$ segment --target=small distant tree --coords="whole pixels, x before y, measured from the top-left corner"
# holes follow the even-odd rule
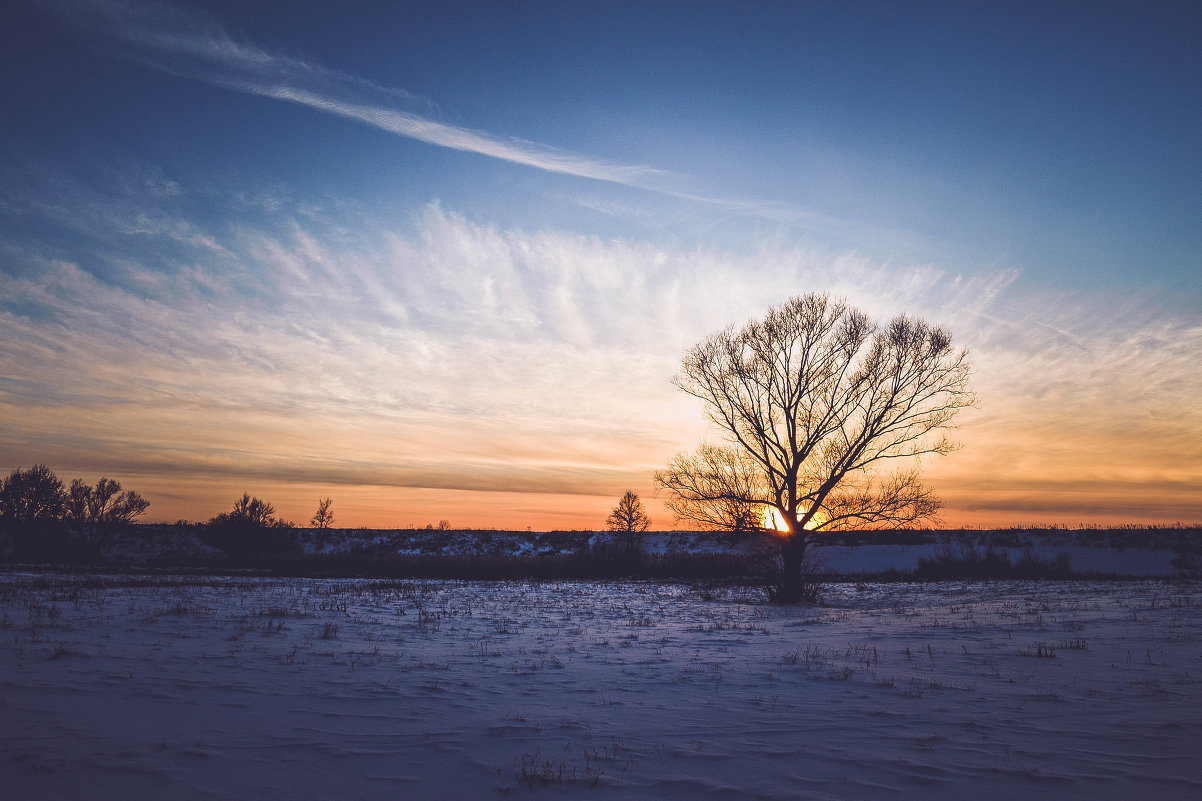
[[[312,527],[318,529],[323,530],[331,528],[333,523],[334,517],[332,510],[332,498],[328,497],[319,500],[317,509],[310,522]]]
[[[289,525],[278,520],[275,516],[275,511],[272,504],[245,493],[240,500],[236,501],[231,512],[220,514],[211,520],[210,524],[233,524],[261,528],[285,527]]]
[[[218,515],[208,521],[206,541],[233,556],[255,556],[283,551],[289,546],[288,532],[292,527],[291,523],[277,518],[272,504],[245,493],[240,500],[235,501],[232,510]]]
[[[635,547],[635,534],[645,532],[652,523],[638,495],[631,490],[627,490],[607,518],[606,523],[608,530],[625,534],[627,551],[633,551]]]
[[[145,512],[150,503],[134,491],[123,491],[119,481],[102,477],[94,488],[79,479],[73,480],[66,493],[65,504],[65,518],[70,522],[89,525],[99,525],[119,523],[128,523]]]
[[[149,502],[133,491],[123,491],[119,481],[102,477],[94,488],[80,479],[74,479],[65,492],[64,501],[64,519],[76,529],[76,536],[87,546],[98,547],[110,534],[114,526],[131,522],[149,507]]]
[[[20,524],[41,523],[62,519],[65,507],[66,497],[61,480],[45,464],[36,464],[27,470],[15,469],[0,485],[0,520]]]

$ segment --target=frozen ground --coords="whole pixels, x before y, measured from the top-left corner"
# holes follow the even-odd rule
[[[12,799],[148,798],[553,798],[1003,799],[1029,797],[1194,799],[1202,795],[1202,583],[900,584],[834,585],[823,608],[767,606],[756,592],[650,583],[485,583],[109,577],[0,574],[0,788]]]

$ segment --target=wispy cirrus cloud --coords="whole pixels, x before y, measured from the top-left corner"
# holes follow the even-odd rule
[[[433,492],[488,499],[498,509],[573,503],[592,493],[600,505],[628,486],[649,493],[651,472],[675,451],[693,446],[704,432],[698,408],[668,383],[683,350],[715,329],[742,322],[794,293],[816,290],[842,294],[880,320],[905,310],[947,325],[973,352],[982,407],[964,418],[963,452],[927,466],[937,488],[955,507],[1011,523],[1045,515],[1046,497],[1070,498],[1077,508],[1115,509],[1126,492],[1132,519],[1157,519],[1157,508],[1189,511],[1186,489],[1202,480],[1200,373],[1195,363],[1202,330],[1149,304],[1072,294],[1046,298],[1022,292],[1012,271],[965,275],[930,265],[896,266],[847,253],[823,253],[779,243],[748,250],[665,246],[551,230],[529,231],[478,224],[435,203],[418,212],[408,231],[357,208],[324,207],[277,191],[255,216],[224,202],[198,216],[188,211],[195,188],[176,185],[171,198],[80,188],[62,180],[53,184],[54,203],[29,203],[43,222],[85,240],[82,260],[14,235],[0,249],[0,410],[7,424],[0,438],[0,463],[15,465],[41,460],[90,474],[133,465],[164,498],[183,482],[204,480],[226,493],[270,480],[295,487],[336,486],[364,497],[357,513],[364,522],[396,522],[369,510],[416,503]],[[145,226],[125,223],[150,206],[158,210]],[[158,504],[168,519],[193,513]],[[565,511],[560,524],[589,524]]]
[[[753,218],[792,228],[820,232],[840,242],[915,244],[913,235],[903,231],[885,230],[853,220],[847,220],[781,200],[743,197],[699,189],[705,180],[648,165],[623,164],[565,151],[545,144],[450,124],[436,119],[438,104],[400,88],[386,86],[353,74],[290,55],[271,52],[234,33],[204,13],[164,3],[117,0],[39,0],[71,24],[99,34],[120,45],[112,54],[179,77],[207,82],[236,91],[294,103],[319,111],[360,122],[402,137],[549,172],[619,185],[742,218]],[[573,202],[590,203],[573,197]]]
[[[123,43],[118,55],[181,77],[214,83],[230,89],[300,104],[323,112],[355,120],[404,137],[463,152],[473,153],[541,170],[658,191],[652,181],[668,177],[668,172],[645,166],[610,163],[522,139],[504,137],[441,122],[414,111],[414,107],[433,110],[435,104],[402,89],[386,87],[369,80],[296,57],[272,53],[234,35],[206,14],[160,3],[126,2],[119,0],[46,0],[46,4],[69,22]]]

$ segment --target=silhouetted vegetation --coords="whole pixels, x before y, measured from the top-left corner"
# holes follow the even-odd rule
[[[30,524],[61,520],[64,514],[66,498],[61,480],[45,464],[37,464],[26,470],[16,469],[0,484],[0,521],[19,524]]]
[[[310,525],[314,528],[321,530],[332,528],[334,517],[332,510],[332,498],[327,497],[319,500],[317,509],[310,521]]]
[[[321,499],[311,528],[298,529],[279,517],[271,503],[244,493],[229,509],[204,523],[140,524],[135,522],[150,504],[134,491],[125,491],[116,480],[102,477],[94,487],[77,478],[67,486],[48,468],[42,464],[16,470],[0,482],[0,562],[136,569],[264,572],[281,575],[469,579],[606,579],[727,580],[769,586],[774,597],[784,583],[780,553],[774,550],[777,534],[721,535],[732,541],[719,544],[693,540],[690,532],[657,532],[653,549],[631,548],[626,538],[645,533],[650,523],[636,493],[626,491],[607,523],[611,533],[584,531],[521,532],[497,530],[454,530],[448,520],[420,529],[378,531],[333,529],[332,499]],[[1129,526],[1111,528],[1050,526],[996,530],[841,530],[826,533],[826,544],[843,546],[902,545],[921,547],[935,554],[919,559],[915,570],[889,568],[866,574],[827,574],[807,560],[787,599],[818,600],[824,581],[987,579],[991,580],[1099,578],[1098,573],[1075,574],[1068,555],[1040,556],[1031,547],[1046,547],[1051,540],[1068,548],[1149,548],[1173,552],[1171,564],[1183,576],[1202,576],[1202,529],[1196,526]]]
[[[207,522],[202,539],[208,544],[223,551],[231,557],[245,559],[283,553],[295,549],[295,541],[291,534],[292,524],[277,518],[272,504],[245,493],[240,500],[236,500],[231,511],[219,514]]]
[[[606,525],[609,531],[620,533],[624,535],[627,552],[634,553],[637,549],[635,535],[646,531],[652,522],[647,514],[639,496],[631,490],[627,490],[607,518]]]
[[[914,573],[915,578],[926,580],[969,579],[1064,579],[1072,576],[1071,559],[1064,552],[1051,559],[1042,558],[1031,552],[1025,552],[1014,562],[1009,554],[993,548],[979,550],[974,547],[967,546],[959,549],[945,548],[933,557],[920,558]]]
[[[258,530],[226,526],[235,514],[218,515],[219,523],[114,525],[103,547],[89,547],[59,520],[18,548],[0,549],[0,563],[78,565],[86,569],[191,571],[264,575],[453,579],[457,580],[580,579],[716,580],[767,587],[774,598],[781,564],[778,553],[754,535],[745,535],[736,549],[713,552],[714,540],[693,540],[689,533],[656,533],[657,551],[628,552],[619,535],[584,532],[455,531],[452,535],[421,529],[377,531],[365,530],[289,528],[269,514],[273,525]],[[896,543],[884,532],[841,533],[846,545],[904,544],[929,549],[933,541],[942,545],[913,569],[886,568],[863,573],[827,572],[822,564],[806,565],[807,600],[819,601],[826,582],[877,581],[1134,579],[1138,576],[1075,571],[1067,556],[1044,556],[1024,548],[1033,543],[1019,532],[1003,531],[900,531]],[[1202,574],[1202,529],[1185,528],[1142,532],[1096,530],[1046,533],[1065,538],[1065,547],[1146,548],[1175,551],[1174,563],[1186,576]],[[1048,547],[1046,536],[1035,547]]]
[[[0,485],[0,551],[9,554],[11,558],[93,561],[99,557],[98,549],[113,532],[127,526],[149,507],[149,502],[133,491],[123,491],[119,481],[102,477],[94,488],[77,478],[66,489],[56,474],[44,464],[37,464],[27,470],[15,469]]]
[[[123,491],[120,482],[102,477],[93,488],[80,479],[74,479],[66,492],[65,517],[68,522],[86,525],[102,525],[116,523],[127,523],[144,513],[150,503],[134,491]]]
[[[965,351],[955,349],[948,331],[903,314],[880,326],[859,310],[821,294],[806,294],[769,309],[764,318],[718,332],[686,352],[675,385],[703,402],[706,413],[727,441],[720,445],[703,445],[694,453],[678,453],[654,479],[669,495],[667,504],[679,518],[708,527],[740,530],[752,523],[781,530],[782,570],[777,595],[780,600],[803,600],[809,590],[803,570],[807,542],[817,531],[847,528],[899,528],[934,516],[941,504],[919,479],[916,466],[886,473],[885,467],[917,456],[947,454],[954,446],[942,433],[960,410],[976,402],[968,386],[971,368]]]

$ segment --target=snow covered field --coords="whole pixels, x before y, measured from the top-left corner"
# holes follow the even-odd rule
[[[766,605],[760,591],[632,582],[499,583],[117,576],[105,578],[5,573],[0,574],[0,787],[9,799],[149,798],[613,798],[998,799],[1022,797],[1194,799],[1202,795],[1202,582],[833,584],[825,608]]]

